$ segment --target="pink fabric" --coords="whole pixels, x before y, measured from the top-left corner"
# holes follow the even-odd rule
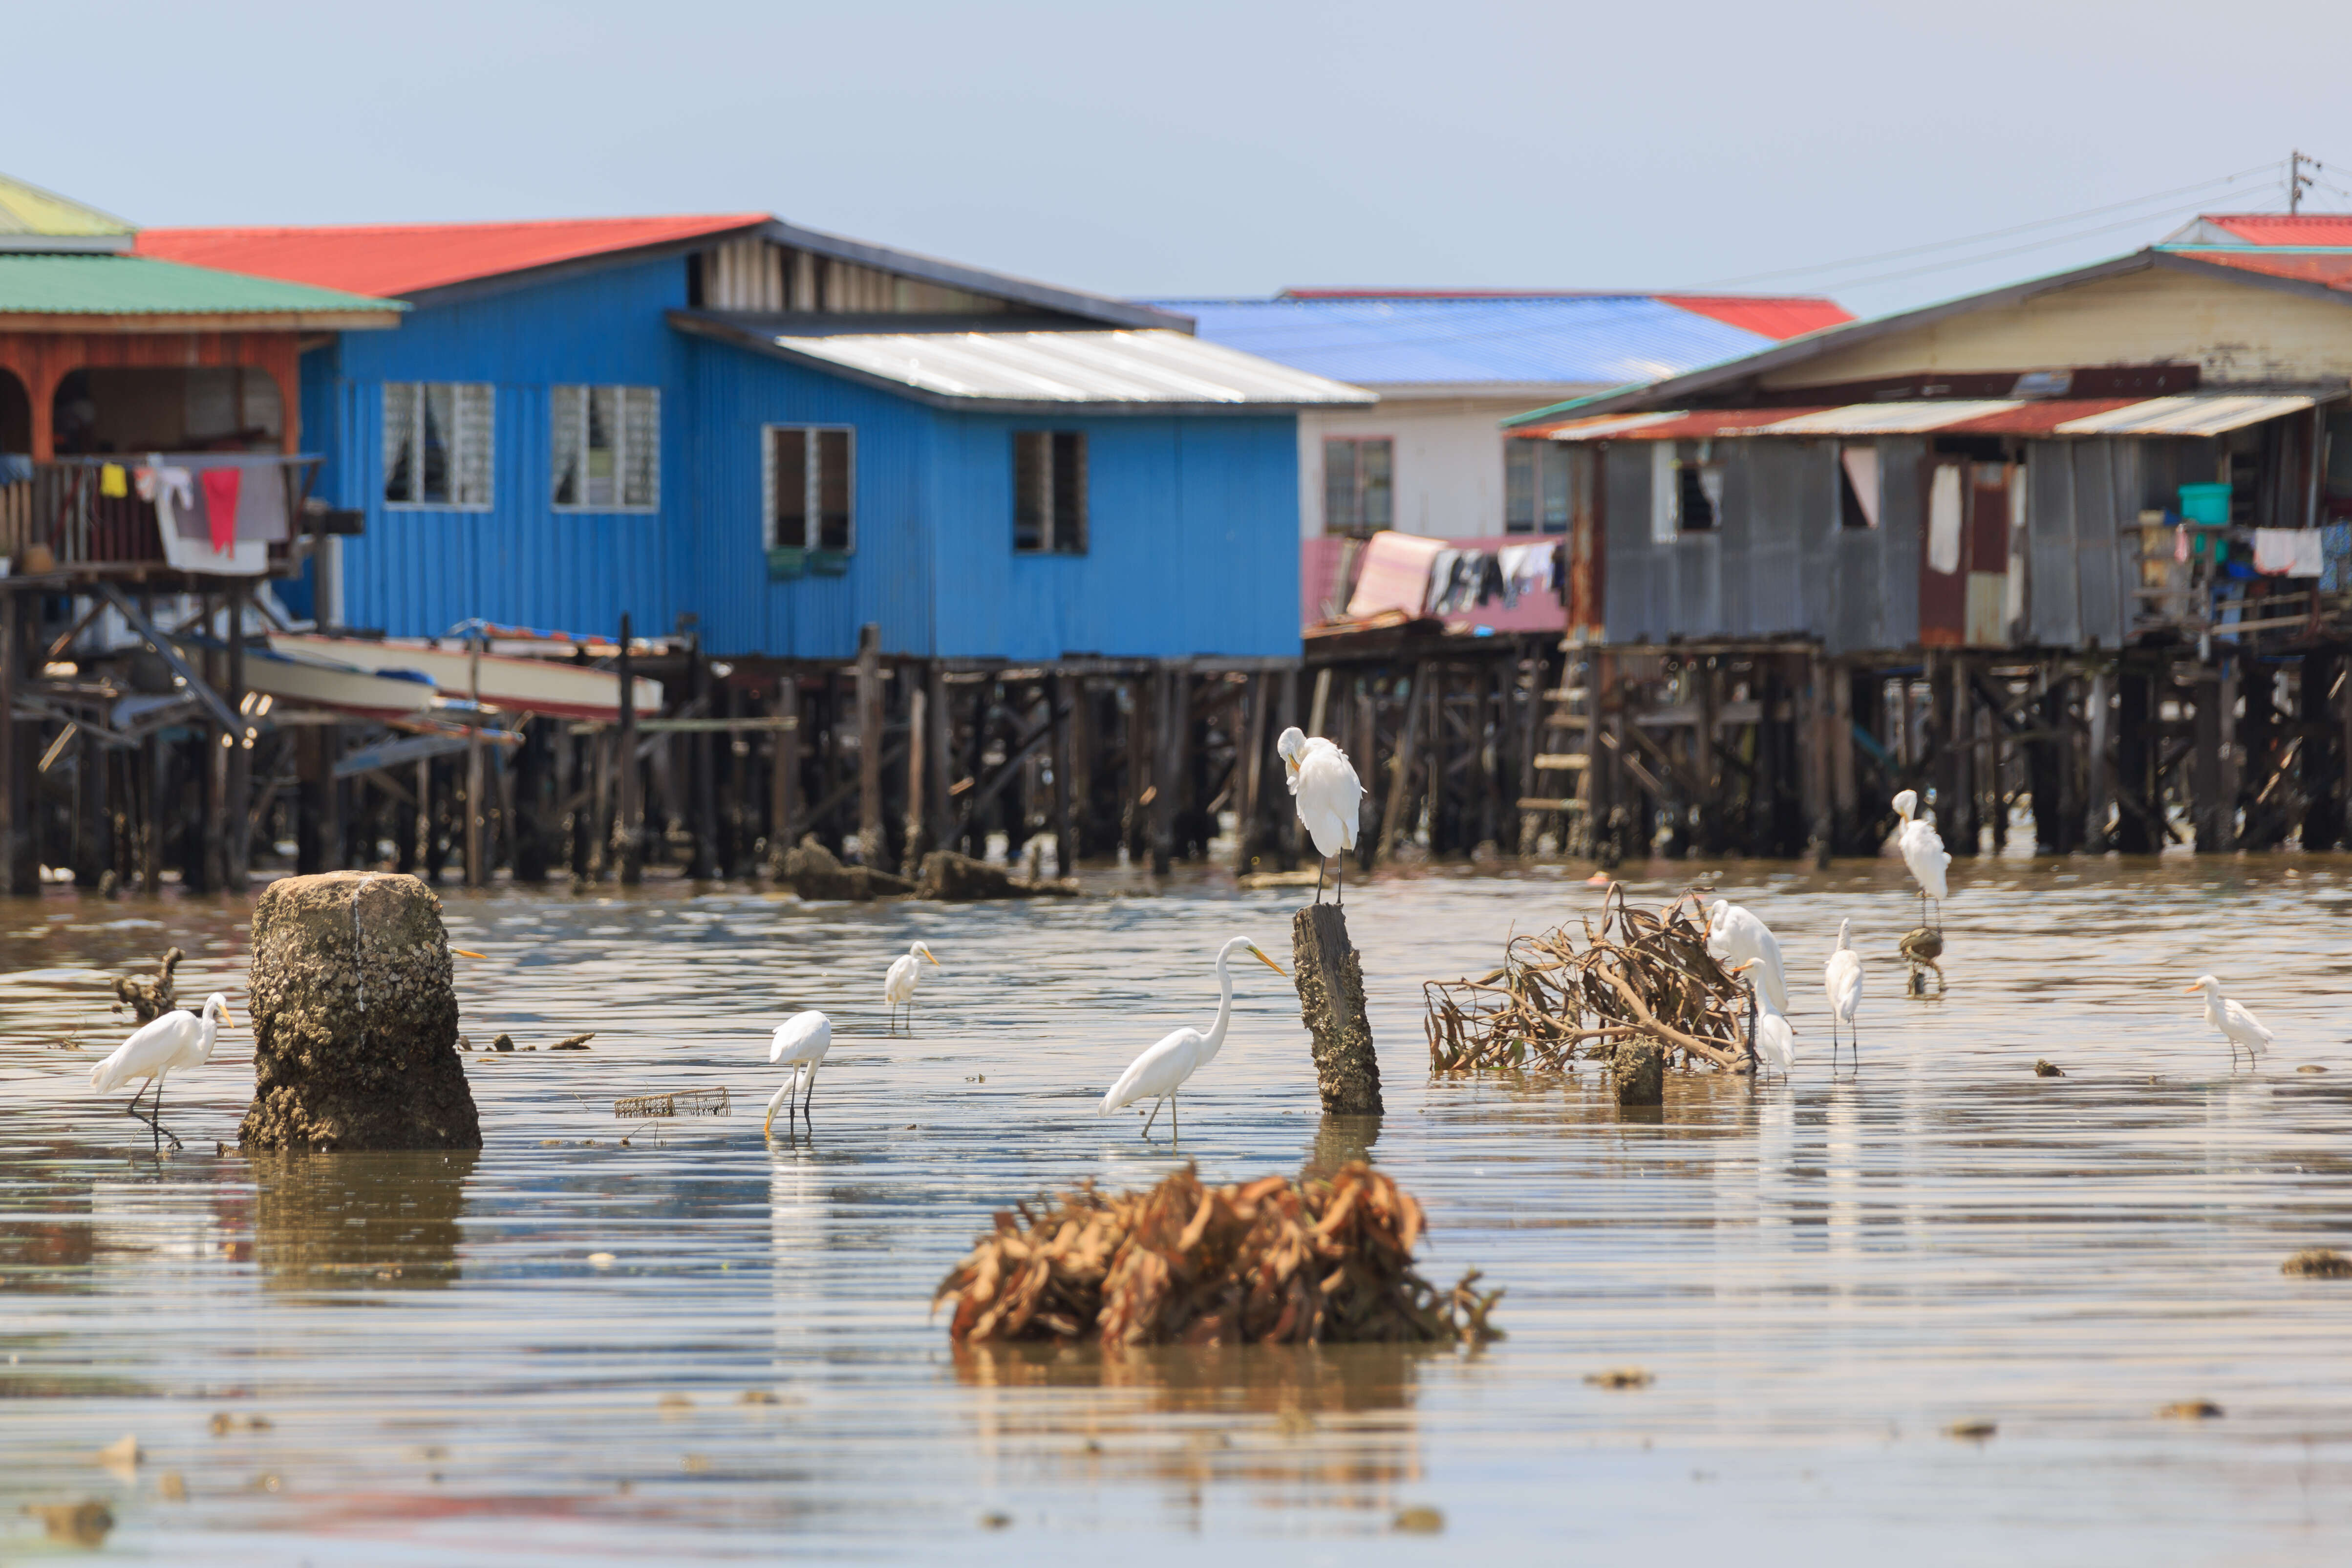
[[[206,505],[210,542],[215,553],[227,554],[236,544],[236,524],[242,474],[241,469],[232,467],[205,468],[200,475]]]
[[[1360,616],[1397,608],[1415,616],[1423,613],[1431,565],[1438,554],[1450,546],[1448,541],[1384,531],[1375,534],[1367,545],[1347,614]]]

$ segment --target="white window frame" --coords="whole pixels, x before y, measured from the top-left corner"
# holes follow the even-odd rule
[[[1323,532],[1330,536],[1368,539],[1377,532],[1397,528],[1396,437],[1392,433],[1358,435],[1334,432],[1323,435],[1319,450],[1323,479],[1321,504]],[[1386,447],[1386,494],[1389,520],[1376,527],[1367,523],[1363,516],[1368,490],[1364,479],[1363,448],[1376,445]],[[1336,443],[1351,447],[1349,496],[1355,517],[1352,524],[1333,519],[1331,504],[1330,449]]]
[[[381,384],[380,414],[383,472],[380,489],[386,510],[408,511],[444,510],[486,512],[494,509],[496,497],[496,388],[492,383],[384,383]],[[436,387],[449,389],[452,427],[448,434],[451,469],[462,492],[469,468],[478,465],[482,492],[478,500],[393,500],[388,492],[396,457],[393,412],[396,401],[408,401],[407,426],[413,439],[422,438],[427,393]],[[478,455],[466,450],[465,444],[469,424],[466,403],[478,398],[480,402],[478,427],[482,449]],[[412,472],[412,483],[421,477],[422,454],[419,450]]]
[[[804,437],[822,433],[839,432],[846,437],[847,540],[835,553],[855,554],[858,539],[857,434],[855,426],[820,423],[773,423],[761,426],[762,537],[765,549],[793,548],[816,551],[829,548],[811,541],[796,546],[782,545],[777,537],[777,481],[774,437],[785,432],[800,432]],[[821,531],[820,499],[822,476],[818,462],[804,463],[804,517],[814,530]]]
[[[660,510],[661,474],[660,468],[661,427],[660,388],[620,384],[555,384],[550,388],[550,500],[552,510],[562,513],[655,513]],[[589,399],[598,391],[617,394],[613,448],[614,500],[608,503],[556,500],[563,475],[556,468],[561,448],[560,432],[566,419],[575,422],[580,442],[579,459],[583,467],[582,491],[585,494]],[[645,453],[639,454],[633,446],[630,432],[633,402],[650,405],[650,430]],[[646,460],[647,497],[639,502],[625,500],[632,460],[641,455]]]

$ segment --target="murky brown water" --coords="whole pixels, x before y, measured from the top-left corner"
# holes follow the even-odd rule
[[[467,1058],[488,1144],[478,1157],[218,1158],[251,1089],[247,1033],[166,1090],[184,1152],[163,1160],[85,1073],[121,1033],[83,976],[186,945],[182,994],[243,989],[244,913],[230,904],[47,899],[0,905],[0,1557],[54,1551],[19,1505],[103,1499],[118,1521],[104,1552],[184,1563],[523,1563],[609,1557],[1024,1562],[1105,1550],[1133,1564],[1198,1561],[1204,1548],[1313,1564],[1484,1555],[1507,1561],[2315,1563],[2352,1551],[2352,1285],[2282,1278],[2287,1253],[2352,1239],[2352,1065],[2341,999],[2352,991],[2352,877],[2309,862],[2010,863],[1956,868],[1946,999],[1902,1001],[1891,947],[1913,907],[1891,864],[1807,876],[1728,866],[1721,886],[1773,923],[1790,954],[1803,1058],[1790,1085],[1688,1078],[1647,1119],[1607,1106],[1596,1075],[1429,1081],[1417,983],[1487,965],[1504,936],[1592,906],[1596,893],[1557,873],[1430,875],[1350,889],[1391,1105],[1378,1130],[1322,1124],[1293,995],[1270,974],[1241,975],[1234,1038],[1185,1102],[1185,1150],[1217,1181],[1286,1170],[1365,1141],[1433,1216],[1432,1276],[1485,1268],[1512,1337],[1481,1354],[1164,1352],[1131,1358],[950,1352],[929,1291],[996,1206],[1078,1179],[1147,1184],[1170,1163],[1093,1099],[1142,1044],[1213,1009],[1210,950],[1237,931],[1281,952],[1296,890],[1237,893],[1209,881],[1064,906],[848,909],[753,896],[446,895],[453,940],[492,955],[459,968],[465,1027],[476,1041],[600,1030],[589,1054]],[[766,1029],[804,1005],[837,1020],[811,1145],[762,1144]],[[1818,967],[1848,914],[1869,960],[1861,1074],[1832,1079]],[[2179,986],[2210,968],[2266,1017],[2281,1043],[2259,1072],[2236,1072]],[[616,1094],[722,1083],[736,1114],[617,1147]],[[880,970],[918,935],[937,951],[911,1039],[881,1032]],[[89,1456],[129,1432],[149,1458],[123,1477]],[[1583,1375],[1626,1364],[1655,1373],[1648,1389],[1604,1392]],[[1442,1510],[1439,1538],[1394,1531],[1400,1509]],[[2205,1398],[2221,1420],[2158,1420],[2158,1405]],[[1981,1443],[1942,1435],[1962,1419],[1998,1423]]]

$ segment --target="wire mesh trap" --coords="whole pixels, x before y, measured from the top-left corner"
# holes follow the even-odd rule
[[[730,1113],[729,1091],[723,1087],[713,1089],[696,1089],[617,1099],[613,1104],[615,1119],[640,1121],[668,1118],[700,1116],[725,1116]]]
[[[1509,941],[1501,967],[1477,979],[1424,983],[1425,1024],[1433,1069],[1444,1071],[1493,1070],[1530,1067],[1560,1069],[1580,1055],[1590,1058],[1612,1054],[1619,1040],[1644,1037],[1659,1041],[1670,1061],[1687,1068],[1699,1059],[1727,1070],[1748,1070],[1747,983],[1726,971],[1706,950],[1706,931],[1695,892],[1681,895],[1653,914],[1630,909],[1621,884],[1612,883],[1602,900],[1601,927],[1581,921],[1581,942],[1566,925]]]

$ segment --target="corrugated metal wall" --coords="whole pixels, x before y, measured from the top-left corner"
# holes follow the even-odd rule
[[[2120,647],[2131,616],[2130,586],[2137,581],[2129,563],[2137,560],[2137,541],[2125,533],[2124,524],[2135,523],[2145,496],[2141,441],[2095,438],[2031,442],[2028,454],[2028,641],[2051,647]]]

